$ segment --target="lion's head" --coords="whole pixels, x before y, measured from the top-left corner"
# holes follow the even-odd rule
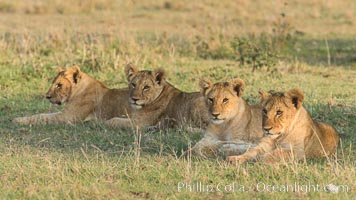
[[[72,92],[73,86],[77,84],[80,80],[81,76],[80,68],[77,66],[73,66],[65,70],[61,69],[63,68],[58,68],[58,74],[54,80],[53,81],[46,95],[46,98],[50,100],[51,103],[60,105],[68,100]]]
[[[239,104],[242,100],[241,98],[243,91],[245,87],[245,82],[241,79],[232,79],[230,82],[221,82],[213,84],[210,80],[204,79],[200,81],[200,86],[202,95],[204,95],[209,112],[210,117],[212,123],[216,124],[220,124],[227,120],[231,119],[238,113],[239,109]]]
[[[159,97],[163,90],[165,81],[165,73],[163,69],[157,69],[153,71],[144,70],[140,71],[134,66],[131,64],[127,64],[125,70],[126,76],[129,83],[129,102],[133,108],[139,109],[143,107],[152,103]]]
[[[266,135],[274,138],[278,137],[286,131],[289,126],[293,121],[296,114],[301,107],[304,96],[302,92],[298,89],[293,89],[287,92],[278,92],[270,91],[267,93],[261,90],[259,92],[261,100],[261,104],[263,108],[263,119],[262,125]]]

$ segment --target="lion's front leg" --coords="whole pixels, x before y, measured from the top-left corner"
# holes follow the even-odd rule
[[[300,160],[304,158],[305,158],[305,152],[303,147],[304,147],[302,142],[298,143],[293,144],[295,145],[283,145],[282,147],[278,148],[277,148],[271,152],[264,154],[261,158],[262,162],[268,163],[283,162],[288,162]]]
[[[224,156],[240,155],[244,153],[249,149],[257,146],[254,144],[241,141],[234,142],[234,141],[229,142],[229,141],[224,144],[218,149],[219,154],[223,155]]]
[[[133,122],[130,118],[124,118],[116,117],[114,118],[113,118],[109,120],[105,121],[105,125],[106,124],[113,127],[130,128],[135,128],[135,124]]]
[[[275,142],[273,139],[267,138],[262,138],[261,142],[255,147],[248,150],[243,154],[242,155],[234,156],[228,156],[227,159],[228,162],[231,163],[241,164],[251,159],[255,158],[259,155],[269,152],[271,152],[275,147]]]
[[[227,158],[227,162],[231,164],[240,164],[244,163],[253,157],[253,156],[250,155],[245,153],[245,154],[240,155],[236,156],[228,156]]]
[[[62,114],[63,116],[62,112],[57,112],[57,113],[39,114],[28,117],[21,117],[15,118],[11,121],[14,123],[19,124],[50,124],[57,123],[60,121]]]
[[[199,142],[195,144],[193,148],[190,150],[194,155],[202,157],[216,157],[218,154],[218,149],[224,142],[212,136],[204,136]]]
[[[228,163],[233,164],[241,164],[249,160],[257,157],[263,151],[260,145],[255,147],[248,150],[248,151],[241,155],[235,156],[228,156],[227,159]]]
[[[66,107],[63,112],[49,113],[39,114],[28,117],[24,117],[16,118],[12,120],[13,123],[24,124],[46,124],[67,123],[74,123],[76,122],[85,120],[92,111],[92,110],[88,104],[83,103],[82,107],[79,107],[79,109],[74,105]]]

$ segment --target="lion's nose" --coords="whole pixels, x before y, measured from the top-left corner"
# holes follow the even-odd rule
[[[269,132],[272,128],[273,127],[263,127],[263,128],[265,132]]]
[[[221,114],[217,113],[212,113],[211,115],[215,118],[216,118]]]
[[[139,100],[140,99],[136,98],[132,97],[134,98],[130,98],[135,102]]]

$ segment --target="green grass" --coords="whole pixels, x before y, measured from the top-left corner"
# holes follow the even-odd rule
[[[271,7],[271,3],[243,1],[236,5],[229,1],[223,1],[218,4],[213,1],[186,1],[131,3],[116,4],[111,0],[95,1],[83,5],[75,1],[72,5],[54,0],[49,4],[24,4],[20,1],[0,1],[0,11],[3,15],[0,38],[0,199],[131,199],[135,198],[164,199],[180,199],[184,198],[203,199],[262,198],[292,199],[305,198],[330,199],[353,199],[356,195],[356,153],[356,96],[355,43],[353,1],[344,2],[330,1],[326,4],[306,1],[291,1],[287,9],[280,5]],[[87,73],[104,82],[110,87],[125,87],[127,83],[123,72],[125,60],[129,60],[142,69],[165,68],[168,73],[168,80],[179,89],[186,91],[199,91],[199,77],[210,77],[214,82],[239,77],[246,81],[247,86],[243,96],[251,104],[258,103],[258,90],[287,90],[300,87],[305,93],[304,105],[313,117],[333,125],[339,133],[341,140],[336,159],[328,160],[309,160],[305,162],[272,166],[256,163],[250,163],[239,166],[228,166],[223,158],[205,159],[181,157],[183,151],[202,137],[201,133],[188,131],[185,127],[156,132],[140,132],[111,128],[97,122],[89,122],[72,125],[48,125],[26,126],[14,125],[9,121],[15,117],[61,110],[62,107],[50,105],[44,96],[56,72],[56,65],[64,66],[76,63]],[[266,33],[273,37],[272,29],[276,20],[283,9],[295,30],[302,31],[305,35],[296,38],[296,42],[281,51],[277,66],[270,69],[262,68],[252,73],[250,66],[241,66],[236,60],[234,52],[229,45],[233,38],[255,34]],[[262,184],[281,187],[296,184],[302,187],[309,185],[348,185],[348,191],[335,194],[323,191],[317,192],[275,192],[261,191]],[[185,183],[202,184],[202,188],[189,192],[189,188],[184,187],[179,191],[178,186]],[[231,183],[236,187],[233,192],[218,192],[216,186],[227,186],[228,190]],[[198,47],[200,41],[205,41],[209,47],[202,52],[212,56],[203,57]],[[325,39],[327,38],[331,62],[329,67]],[[265,10],[271,10],[270,18],[266,17]],[[206,191],[214,185],[214,192]],[[263,13],[256,13],[255,9],[260,9]]]

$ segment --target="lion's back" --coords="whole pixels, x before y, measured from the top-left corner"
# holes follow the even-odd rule
[[[174,96],[168,106],[165,115],[175,119],[182,123],[186,123],[195,127],[200,127],[205,128],[209,120],[206,105],[204,101],[204,97],[198,92],[188,93],[184,92],[180,92],[180,93]]]
[[[322,150],[322,154],[321,156],[333,154],[336,152],[337,147],[338,143],[338,139],[339,139],[337,131],[330,125],[323,122],[316,121],[314,120],[313,122],[315,126],[317,135],[318,135],[319,139],[317,138],[313,141],[314,145],[315,146],[311,148],[315,148],[317,146],[321,146],[319,145],[320,143],[323,145]],[[320,142],[319,140],[320,138]]]
[[[110,119],[114,117],[127,117],[127,115],[131,113],[130,112],[131,108],[128,101],[129,97],[127,88],[124,88],[120,89],[111,89],[106,92],[103,96],[101,102],[99,102],[96,112],[99,116],[99,118],[104,119]]]

